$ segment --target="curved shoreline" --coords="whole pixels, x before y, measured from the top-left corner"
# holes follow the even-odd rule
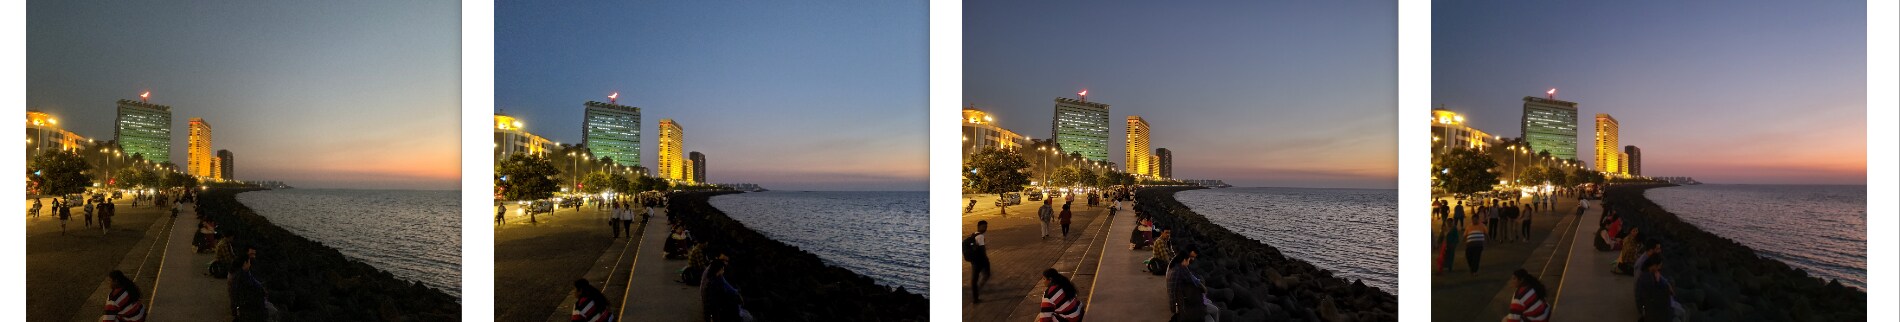
[[[679,218],[696,237],[727,251],[733,264],[727,268],[729,280],[742,291],[746,309],[762,320],[779,321],[922,321],[928,319],[928,303],[924,297],[900,288],[893,288],[877,284],[874,279],[840,267],[829,265],[817,256],[793,246],[769,238],[744,226],[709,204],[712,196],[737,192],[699,192],[677,194],[671,197],[667,212]]]
[[[1674,282],[1677,289],[1677,299],[1695,320],[1865,320],[1868,305],[1865,291],[1845,286],[1836,281],[1823,280],[1780,261],[1763,257],[1753,249],[1727,238],[1707,232],[1681,219],[1645,197],[1644,190],[1674,185],[1615,186],[1605,191],[1605,199],[1622,214],[1625,226],[1640,228],[1644,239],[1659,238],[1663,241],[1664,273]]]
[[[280,309],[288,320],[337,320],[432,321],[459,320],[461,305],[459,299],[421,283],[402,280],[387,272],[347,257],[335,249],[297,235],[273,224],[236,200],[236,194],[261,189],[216,189],[200,194],[197,206],[199,213],[219,223],[221,231],[232,233],[242,245],[258,245],[260,262],[254,270],[269,291],[270,301]]]
[[[1207,296],[1222,310],[1223,320],[1312,320],[1397,321],[1398,297],[1381,289],[1366,286],[1363,282],[1334,276],[1333,272],[1319,268],[1303,260],[1286,256],[1274,247],[1241,235],[1211,222],[1174,198],[1176,192],[1201,188],[1160,187],[1142,189],[1136,193],[1138,212],[1150,215],[1157,224],[1174,232],[1173,241],[1175,245],[1194,245],[1200,256],[1193,268],[1195,273],[1204,280],[1208,289]]]

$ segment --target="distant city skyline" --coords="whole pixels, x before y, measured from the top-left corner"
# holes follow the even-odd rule
[[[1397,8],[1392,1],[1269,2],[1227,1],[1189,3],[1062,1],[971,1],[964,4],[964,103],[991,113],[999,126],[1036,139],[1048,139],[1056,97],[1077,98],[1078,91],[1089,90],[1088,101],[1110,104],[1108,159],[1124,169],[1126,117],[1137,114],[1150,125],[1148,148],[1168,148],[1174,179],[1217,179],[1236,186],[1391,188],[1397,187]]]
[[[1606,112],[1617,119],[1620,145],[1641,146],[1641,173],[1648,176],[1688,176],[1706,183],[1811,184],[1866,184],[1866,18],[1864,3],[1756,1],[1726,2],[1644,2],[1438,1],[1433,6],[1433,104],[1466,115],[1467,125],[1504,137],[1518,137],[1523,96],[1543,97],[1553,87],[1556,99],[1577,102],[1579,148],[1577,158],[1595,164],[1594,121],[1590,116]]]
[[[452,2],[389,2],[350,0],[316,2],[33,2],[27,5],[27,108],[55,115],[65,129],[100,141],[112,139],[118,99],[138,101],[141,93],[150,91],[149,103],[172,106],[170,161],[184,168],[187,164],[188,119],[201,118],[217,127],[213,148],[247,155],[235,179],[280,181],[302,188],[401,189],[460,189],[460,41],[459,5]]]
[[[583,101],[606,101],[616,91],[618,104],[641,108],[643,166],[658,172],[658,120],[673,119],[680,123],[686,136],[683,149],[710,155],[707,174],[723,182],[751,182],[772,190],[928,190],[928,13],[924,1],[861,1],[818,3],[745,2],[500,2],[496,4],[496,111],[520,118],[528,131],[566,145],[581,142]]]

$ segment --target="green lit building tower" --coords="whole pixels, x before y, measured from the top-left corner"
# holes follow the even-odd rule
[[[585,112],[583,128],[583,143],[593,153],[596,158],[609,157],[617,164],[630,167],[640,165],[640,135],[641,113],[639,108],[607,102],[587,101],[585,105]]]
[[[1051,138],[1062,147],[1064,153],[1079,153],[1084,159],[1100,162],[1108,162],[1107,150],[1110,129],[1108,104],[1086,101],[1086,90],[1079,99],[1073,99],[1060,97],[1055,99],[1055,105]]]
[[[1577,103],[1554,99],[1554,94],[1552,98],[1539,98],[1528,96],[1523,98],[1522,134],[1534,153],[1548,151],[1550,155],[1558,159],[1575,159],[1577,155]]]
[[[122,100],[117,101],[117,116],[114,137],[127,155],[142,155],[144,159],[156,163],[171,162],[170,156],[172,115],[170,106],[153,104],[143,101]]]

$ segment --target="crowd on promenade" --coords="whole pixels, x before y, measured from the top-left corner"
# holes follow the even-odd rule
[[[133,191],[129,195],[123,191],[97,191],[67,196],[54,197],[49,208],[41,198],[34,198],[27,214],[29,218],[37,218],[45,214],[50,214],[60,221],[61,234],[66,236],[68,222],[72,220],[77,207],[85,229],[98,229],[103,234],[108,234],[112,226],[114,217],[118,214],[115,200],[131,197],[131,206],[136,207],[144,204],[159,208],[170,207],[173,214],[177,212],[175,201],[188,192],[176,189],[157,192]]]
[[[695,237],[686,223],[685,215],[661,211],[668,206],[669,197],[656,191],[622,198],[597,200],[583,203],[610,212],[609,224],[614,229],[615,239],[623,233],[632,237],[631,222],[647,223],[653,213],[664,213],[668,231],[662,244],[661,255],[665,260],[686,260],[688,265],[679,271],[675,282],[699,288],[702,320],[715,322],[738,321],[754,321],[753,315],[744,308],[744,299],[737,288],[727,277],[728,268],[731,264],[731,253],[709,242]],[[615,321],[618,314],[611,309],[615,307],[610,299],[585,279],[575,279],[572,294],[577,299],[570,315],[570,321]]]

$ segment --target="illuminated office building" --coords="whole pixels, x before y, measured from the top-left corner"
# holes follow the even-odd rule
[[[640,166],[640,136],[641,110],[636,107],[593,101],[589,101],[585,104],[585,112],[583,128],[583,143],[597,158],[605,157],[613,159],[614,163],[623,166]]]
[[[203,119],[194,117],[189,119],[188,124],[187,171],[192,176],[203,178],[217,178],[217,167],[211,150],[212,140],[211,126]]]
[[[1108,104],[1088,102],[1084,95],[1082,99],[1056,98],[1052,126],[1052,139],[1063,148],[1064,153],[1078,153],[1084,158],[1092,161],[1107,162],[1107,145],[1110,129]]]
[[[139,155],[153,163],[163,163],[172,162],[170,158],[172,115],[170,106],[151,104],[144,101],[121,100],[117,102],[117,119],[115,123],[114,138],[127,155]]]
[[[1535,153],[1548,151],[1552,157],[1559,159],[1576,159],[1578,143],[1577,136],[1577,103],[1549,98],[1540,98],[1525,96],[1524,100],[1521,128],[1523,137]]]
[[[1613,175],[1623,175],[1627,173],[1618,136],[1619,128],[1619,122],[1607,113],[1597,113],[1596,117],[1595,138],[1595,167],[1597,171]]]
[[[1139,116],[1131,115],[1126,118],[1126,141],[1124,166],[1126,166],[1125,173],[1140,176],[1155,176],[1155,168],[1149,146],[1149,124]]]
[[[678,123],[671,119],[662,119],[659,123],[659,129],[658,174],[664,179],[691,183],[691,172],[683,151],[683,129]]]
[[[537,155],[544,154],[553,149],[553,143],[549,140],[526,131],[523,123],[517,118],[503,114],[495,113],[494,118],[495,125],[494,130],[494,157],[497,162],[505,161],[507,157],[517,154],[524,154]]]

